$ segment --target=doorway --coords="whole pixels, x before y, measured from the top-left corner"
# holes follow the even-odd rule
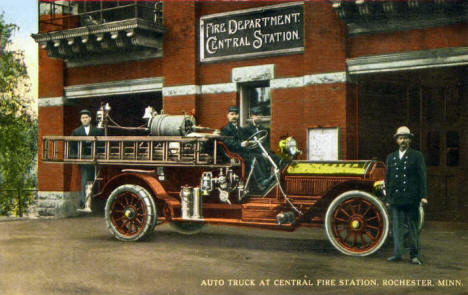
[[[425,155],[428,175],[429,203],[426,211],[429,219],[436,220],[449,220],[468,221],[468,192],[466,183],[468,183],[468,122],[467,67],[448,68],[412,71],[380,74],[364,75],[357,77],[359,88],[359,159],[366,159],[373,158],[384,161],[387,154],[391,152],[397,148],[392,136],[398,127],[404,125],[408,126],[414,135],[412,147],[421,151]]]

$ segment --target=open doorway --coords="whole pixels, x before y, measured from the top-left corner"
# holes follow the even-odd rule
[[[411,146],[423,152],[428,169],[429,203],[427,210],[429,218],[447,220],[466,220],[468,209],[467,189],[465,184],[468,180],[468,171],[464,168],[468,166],[468,94],[467,67],[455,67],[451,68],[419,70],[401,72],[363,75],[358,77],[359,91],[359,158],[374,158],[385,161],[385,156],[397,148],[392,136],[398,126],[407,125],[415,135]]]

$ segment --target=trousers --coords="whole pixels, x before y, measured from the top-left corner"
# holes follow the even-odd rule
[[[409,252],[411,258],[418,257],[416,258],[421,259],[420,254],[420,243],[418,226],[419,218],[419,210],[418,206],[392,206],[392,223],[393,229],[394,251],[394,256],[401,257],[405,252],[406,248],[405,243],[408,238],[409,244]]]
[[[93,165],[82,165],[80,166],[81,172],[81,186],[80,201],[82,205],[85,204],[86,200],[86,186],[88,182],[93,182],[95,178],[95,166]]]

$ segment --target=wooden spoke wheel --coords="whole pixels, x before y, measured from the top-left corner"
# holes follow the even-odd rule
[[[366,192],[360,191],[350,191],[342,194],[332,201],[326,213],[325,220],[325,227],[328,238],[334,247],[339,251],[347,255],[356,256],[366,256],[372,254],[381,248],[387,238],[389,230],[389,217],[384,205],[378,198]]]
[[[174,221],[170,223],[170,226],[176,230],[178,232],[182,234],[191,235],[199,233],[204,226],[205,224],[202,222],[190,222],[192,221],[185,222],[176,222]]]
[[[141,239],[152,233],[157,221],[157,213],[154,201],[150,193],[141,186],[128,184],[117,187],[110,195],[107,201],[105,211],[105,217],[108,229],[118,240],[127,241],[136,241]]]

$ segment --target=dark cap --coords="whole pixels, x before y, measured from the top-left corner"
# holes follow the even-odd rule
[[[234,112],[239,113],[239,107],[237,106],[233,106],[235,105],[231,106],[228,108],[228,112]]]
[[[86,115],[91,116],[91,112],[90,111],[86,109],[83,109],[80,111],[80,115]]]
[[[254,106],[256,107],[252,107],[251,110],[251,114],[256,115],[262,115],[263,113],[262,107],[258,106]]]

